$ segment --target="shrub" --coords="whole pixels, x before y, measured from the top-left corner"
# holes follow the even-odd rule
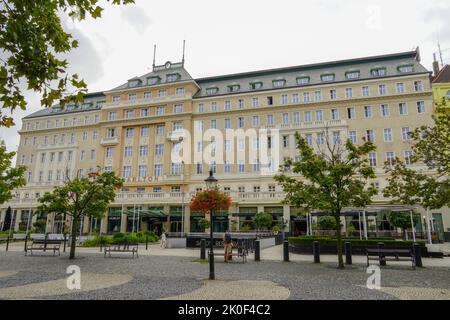
[[[318,228],[318,230],[336,230],[336,222],[334,217],[330,216],[321,216],[323,217],[319,217],[317,222]]]
[[[351,242],[355,246],[376,246],[379,242],[383,242],[387,246],[412,246],[414,242],[412,241],[397,241],[391,238],[380,238],[365,240],[361,240],[358,238],[343,238],[343,241],[347,242]],[[319,237],[310,236],[306,237],[289,237],[289,244],[294,245],[312,245],[314,241],[318,241],[322,245],[337,245],[337,241],[335,238],[327,237]],[[418,242],[419,245],[425,246],[425,242]]]

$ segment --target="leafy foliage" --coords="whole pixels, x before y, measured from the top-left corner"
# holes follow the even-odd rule
[[[328,130],[324,133],[325,140],[323,145],[318,145],[315,151],[299,133],[296,133],[297,147],[300,156],[298,161],[289,160],[280,169],[280,173],[274,178],[282,187],[287,196],[284,202],[296,206],[303,211],[320,210],[334,216],[339,245],[341,241],[341,228],[340,217],[342,209],[346,207],[364,207],[371,203],[371,198],[377,191],[373,185],[368,185],[369,179],[375,178],[375,171],[369,164],[366,156],[377,148],[369,140],[358,146],[347,140],[344,144],[339,141],[331,141]],[[338,257],[340,269],[344,267],[341,249],[338,245]]]
[[[411,214],[408,212],[392,212],[387,215],[387,216],[389,224],[397,228],[402,228],[400,229],[405,230],[412,227],[411,222]],[[418,223],[420,218],[416,215],[418,214],[413,214],[413,223],[414,225]]]
[[[441,104],[437,104],[436,113],[433,117],[435,126],[431,127],[422,127],[415,130],[411,135],[414,141],[413,147],[415,154],[411,160],[413,164],[418,164],[423,161],[431,172],[425,172],[408,167],[408,166],[397,157],[394,162],[385,164],[385,172],[389,174],[388,185],[383,191],[384,196],[391,198],[391,203],[399,203],[409,205],[420,205],[425,208],[434,209],[438,209],[450,205],[450,170],[449,166],[450,160],[450,114],[445,108],[445,101]]]
[[[0,140],[0,204],[4,203],[12,198],[12,190],[22,186],[26,185],[26,181],[23,176],[27,167],[21,166],[14,168],[11,167],[11,159],[15,156],[16,152],[7,152],[5,144]]]
[[[317,222],[319,230],[336,230],[336,222],[334,217],[330,216],[323,216],[318,218],[318,222]]]
[[[257,230],[267,229],[271,229],[270,228],[272,225],[273,220],[273,216],[270,214],[265,212],[256,213],[252,220]]]
[[[75,74],[71,75],[67,74],[68,61],[59,57],[78,47],[78,41],[73,39],[71,34],[64,31],[60,19],[61,14],[67,14],[71,19],[83,20],[87,17],[100,18],[103,10],[98,4],[98,0],[41,0],[37,1],[23,0],[2,0],[0,8],[0,48],[3,53],[0,63],[0,100],[3,109],[7,109],[12,112],[17,108],[26,110],[26,102],[20,87],[20,83],[26,83],[28,89],[42,94],[42,105],[51,106],[55,100],[60,99],[60,104],[63,105],[72,99],[76,102],[82,102],[83,94],[87,92],[86,83]],[[10,127],[14,124],[13,119],[0,110],[0,126]],[[133,3],[135,0],[107,0],[114,5]],[[66,92],[69,85],[73,87],[76,92]]]
[[[114,173],[110,172],[105,172],[101,174],[97,173],[91,173],[89,177],[77,178],[68,181],[62,186],[55,187],[53,191],[45,193],[39,200],[40,204],[37,209],[37,213],[55,214],[64,214],[72,217],[72,238],[70,258],[73,259],[75,254],[76,237],[79,223],[81,217],[89,217],[101,219],[108,207],[109,203],[115,199],[116,190],[121,187],[123,183],[122,179],[116,177]]]

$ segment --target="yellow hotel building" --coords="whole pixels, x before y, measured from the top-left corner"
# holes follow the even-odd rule
[[[286,158],[297,156],[293,134],[298,131],[314,144],[326,129],[335,137],[347,137],[359,144],[363,138],[375,141],[378,150],[369,157],[378,174],[376,182],[381,189],[385,184],[383,162],[397,156],[407,161],[412,152],[407,133],[420,125],[430,124],[433,111],[433,96],[429,71],[421,65],[419,51],[378,56],[195,79],[184,69],[184,62],[153,66],[152,72],[129,80],[118,88],[86,95],[83,105],[56,106],[36,112],[24,118],[16,164],[27,166],[27,186],[17,191],[15,198],[1,207],[0,223],[3,230],[11,225],[16,229],[29,230],[33,222],[44,217],[33,215],[39,197],[69,177],[85,174],[100,167],[108,171],[114,171],[125,179],[125,184],[101,221],[85,219],[80,232],[89,232],[93,227],[107,233],[120,231],[149,230],[179,232],[199,232],[201,216],[189,210],[188,203],[193,193],[204,187],[204,180],[212,167],[221,188],[230,193],[234,203],[229,211],[219,214],[215,223],[215,231],[247,228],[254,214],[263,211],[271,213],[275,220],[288,220],[291,234],[305,233],[308,223],[305,217],[298,217],[295,208],[280,203],[285,195],[273,179],[274,172],[262,173],[264,168],[272,169]],[[257,137],[216,140],[204,136],[209,129],[216,129],[225,136],[226,130],[248,130],[276,132],[263,140]],[[450,214],[448,209],[432,211],[434,228],[442,240],[450,229]],[[268,164],[250,155],[249,149],[267,141],[271,151]],[[389,229],[379,209],[368,220],[370,230]],[[46,232],[61,233],[62,216],[47,216]],[[208,163],[203,160],[201,154],[214,152],[222,147],[221,158]],[[174,163],[172,153],[182,148],[183,160]],[[375,205],[382,207],[389,202],[380,195],[375,198]],[[351,223],[358,221],[358,213],[345,217]]]

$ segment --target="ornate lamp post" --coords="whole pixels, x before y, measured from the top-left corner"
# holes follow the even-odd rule
[[[214,254],[213,249],[214,245],[213,230],[214,214],[214,210],[211,209],[210,214],[210,243],[209,262],[210,270],[209,277],[210,281],[215,279],[214,264]],[[209,176],[205,181],[206,187],[208,190],[215,189],[217,186],[218,180],[213,176],[213,172],[211,169],[209,172]]]

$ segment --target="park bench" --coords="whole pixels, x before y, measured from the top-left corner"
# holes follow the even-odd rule
[[[232,251],[231,257],[233,257],[242,258],[242,262],[245,263],[247,262],[248,250],[248,249],[243,246],[238,246],[233,248],[233,249],[237,249],[237,251],[233,250]],[[224,257],[225,252],[214,252],[214,256],[219,256]],[[208,253],[208,257],[209,259],[209,255]],[[210,252],[211,251],[207,252],[210,253]]]
[[[6,242],[9,236],[10,235],[0,235],[0,244],[2,242]]]
[[[124,253],[132,253],[133,260],[136,253],[136,258],[140,257],[138,255],[138,243],[125,243],[123,244],[118,244],[106,246],[104,249],[104,257],[106,258],[108,252],[109,257],[111,257],[111,252]]]
[[[414,270],[416,266],[415,256],[412,248],[397,249],[389,248],[390,249],[384,248],[367,248],[366,250],[367,262],[367,266],[369,266],[369,260],[376,260],[380,262],[392,261],[396,262],[397,261],[411,261]]]
[[[53,251],[53,256],[55,256],[57,251],[59,256],[60,255],[60,251],[61,241],[59,240],[33,240],[31,244],[27,246],[25,252],[25,257],[29,251],[31,255],[33,255],[33,251],[41,251],[45,252],[49,251]]]

